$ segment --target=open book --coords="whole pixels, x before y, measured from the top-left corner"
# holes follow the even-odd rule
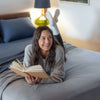
[[[19,75],[23,76],[30,75],[35,77],[44,78],[50,78],[50,76],[48,76],[46,72],[44,70],[41,65],[37,65],[31,66],[27,68],[24,68],[24,67],[21,62],[17,59],[17,62],[15,61],[12,62],[9,68],[10,69]]]

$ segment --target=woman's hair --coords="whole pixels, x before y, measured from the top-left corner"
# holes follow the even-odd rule
[[[51,68],[53,63],[54,65],[55,59],[55,50],[57,43],[56,45],[55,41],[52,30],[48,27],[46,26],[41,26],[39,27],[38,27],[34,33],[33,37],[32,46],[32,56],[30,64],[32,65],[36,65],[39,64],[39,60],[41,55],[40,52],[40,48],[38,42],[38,41],[40,38],[42,31],[47,30],[50,32],[52,37],[52,42],[53,40],[52,44],[49,54],[46,60],[46,64],[47,62],[50,66]]]

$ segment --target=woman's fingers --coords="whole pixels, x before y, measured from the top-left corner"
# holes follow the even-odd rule
[[[30,84],[32,85],[36,83],[34,77],[32,76],[27,75],[29,76],[25,76],[26,81]]]
[[[33,81],[31,76],[28,76],[28,79],[31,84]]]
[[[38,84],[42,79],[38,77],[36,77],[35,80]]]
[[[28,75],[26,76],[25,77],[26,81],[30,84],[32,85],[38,83],[42,80],[41,78]]]
[[[38,82],[39,80],[38,76],[37,78],[36,76],[35,81]]]

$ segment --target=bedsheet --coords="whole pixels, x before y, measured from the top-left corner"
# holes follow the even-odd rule
[[[30,85],[25,82],[24,78],[17,75],[11,71],[9,70],[5,71],[0,74],[0,88],[1,100],[56,100],[54,99],[61,100],[100,100],[100,95],[99,97],[100,91],[100,54],[99,52],[95,52],[88,50],[83,49],[75,47],[69,44],[65,43],[64,44],[65,49],[67,60],[67,61],[64,65],[65,73],[65,75],[66,73],[64,82],[60,83],[52,84],[44,84]],[[14,91],[15,90],[17,91]]]

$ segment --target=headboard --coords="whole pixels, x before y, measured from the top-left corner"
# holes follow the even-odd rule
[[[12,19],[22,17],[30,17],[30,13],[28,12],[19,12],[21,13],[16,13],[6,14],[0,15],[0,19],[6,19],[4,20],[8,19]]]

